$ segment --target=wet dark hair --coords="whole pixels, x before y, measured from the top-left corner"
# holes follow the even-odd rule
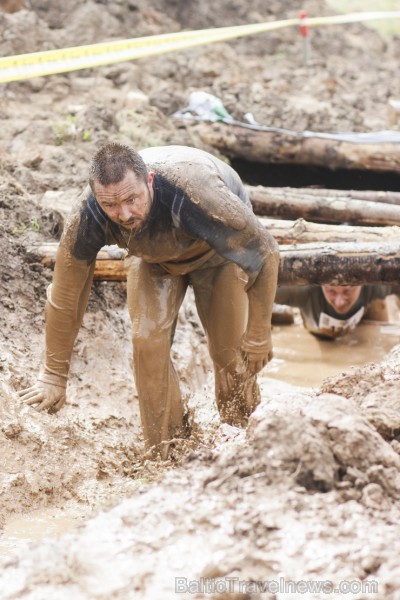
[[[117,183],[123,180],[128,170],[132,171],[143,181],[147,182],[148,172],[147,168],[141,156],[135,151],[133,147],[115,142],[111,142],[104,145],[96,152],[92,158],[89,168],[89,184],[93,192],[95,183],[97,182],[104,186]]]

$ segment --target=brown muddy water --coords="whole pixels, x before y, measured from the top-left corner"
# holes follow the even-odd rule
[[[354,366],[360,366],[370,362],[379,362],[400,341],[400,321],[388,323],[364,321],[351,333],[341,339],[330,341],[321,340],[308,333],[298,321],[294,325],[274,326],[273,332],[274,350],[274,357],[259,378],[262,395],[280,393],[290,386],[296,386],[304,388],[319,387],[325,378],[345,371]],[[7,521],[0,537],[0,557],[12,556],[28,542],[51,537],[55,538],[78,526],[85,518],[75,510],[62,510],[48,507],[19,515],[14,515]],[[199,403],[196,410],[203,410]]]
[[[360,366],[372,362],[380,362],[387,353],[400,341],[400,322],[390,323],[371,321],[362,321],[354,331],[344,337],[333,340],[322,340],[308,333],[300,323],[291,325],[275,326],[273,330],[274,358],[262,373],[261,384],[266,379],[276,379],[296,386],[307,387],[315,387],[320,385],[324,379],[342,372],[354,366]]]
[[[62,511],[52,508],[43,508],[21,515],[12,516],[7,522],[0,538],[0,556],[12,556],[24,543],[49,537],[56,537],[77,526],[82,521],[75,515],[68,514],[68,511]]]

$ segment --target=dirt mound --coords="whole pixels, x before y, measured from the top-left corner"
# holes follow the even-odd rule
[[[322,390],[337,393],[350,398],[358,404],[362,413],[379,432],[383,436],[389,440],[395,439],[393,443],[395,449],[399,447],[396,437],[400,435],[400,400],[397,393],[400,377],[400,348],[396,347],[389,355],[387,361],[382,365],[371,364],[359,369],[354,369],[337,377],[331,378],[325,381]]]
[[[243,593],[254,581],[265,586],[251,591],[272,591],[264,597],[273,599],[275,586],[303,580],[331,582],[332,589],[341,589],[344,581],[352,581],[353,590],[375,591],[379,579],[379,595],[370,597],[389,598],[396,576],[396,567],[390,559],[398,552],[399,542],[391,523],[399,516],[398,498],[400,457],[359,414],[356,403],[334,394],[302,394],[293,390],[286,403],[281,397],[278,408],[276,398],[261,404],[252,418],[245,438],[231,429],[225,432],[225,441],[214,450],[199,450],[189,455],[184,466],[167,474],[159,484],[141,488],[141,493],[100,515],[76,532],[64,536],[62,542],[51,540],[41,544],[39,556],[34,548],[5,564],[0,580],[6,592],[3,597],[32,597],[28,590],[33,589],[47,598],[62,587],[65,597],[73,591],[77,598],[133,597],[138,598],[171,597],[174,591],[199,593],[198,597],[218,598],[217,591]]]

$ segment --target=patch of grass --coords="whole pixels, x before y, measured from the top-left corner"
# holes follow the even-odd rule
[[[41,228],[41,224],[38,217],[35,216],[30,219],[28,223],[21,223],[12,228],[11,233],[13,235],[22,235],[28,232],[28,231],[32,231],[39,232]]]
[[[53,130],[56,137],[55,141],[56,145],[61,145],[67,141],[75,138],[77,129],[76,128],[76,118],[72,115],[69,114],[53,124]]]

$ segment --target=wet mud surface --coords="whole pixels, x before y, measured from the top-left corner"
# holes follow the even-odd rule
[[[74,353],[66,407],[56,415],[42,414],[20,404],[15,391],[31,384],[40,364],[43,342],[43,309],[52,271],[41,263],[32,246],[59,239],[65,214],[58,201],[72,202],[86,182],[88,160],[99,143],[116,138],[140,147],[162,144],[185,144],[203,147],[195,124],[171,119],[172,112],[187,105],[189,92],[202,89],[218,96],[235,119],[250,111],[263,124],[294,129],[371,131],[395,127],[387,102],[400,96],[398,72],[399,40],[386,41],[360,24],[312,31],[312,63],[306,68],[302,63],[301,41],[290,29],[139,61],[0,86],[0,505],[0,599],[135,598],[158,600],[176,597],[233,599],[344,598],[391,600],[399,599],[400,427],[398,391],[400,379],[399,324],[364,324],[349,338],[333,345],[319,342],[295,326],[274,328],[275,357],[260,378],[263,398],[245,431],[220,424],[215,405],[211,369],[205,341],[190,295],[182,308],[173,351],[194,431],[190,440],[166,463],[149,461],[143,453],[138,406],[131,369],[130,326],[123,283],[95,283]],[[16,12],[3,12],[0,2],[1,56],[126,37],[298,16],[298,4],[290,0],[246,4],[164,2],[69,2],[60,7],[44,0],[21,1]],[[323,1],[306,2],[310,14],[325,15],[333,12]],[[324,591],[289,587],[300,582],[333,582]]]
[[[344,336],[333,341],[320,339],[309,334],[304,328],[300,322],[288,326],[284,325],[274,327],[274,358],[263,372],[262,376],[287,382],[293,385],[304,387],[319,387],[325,378],[349,369],[353,366],[361,366],[371,362],[380,362],[385,356],[398,342],[400,334],[400,323],[394,314],[393,322],[362,321],[358,327],[348,336]]]

